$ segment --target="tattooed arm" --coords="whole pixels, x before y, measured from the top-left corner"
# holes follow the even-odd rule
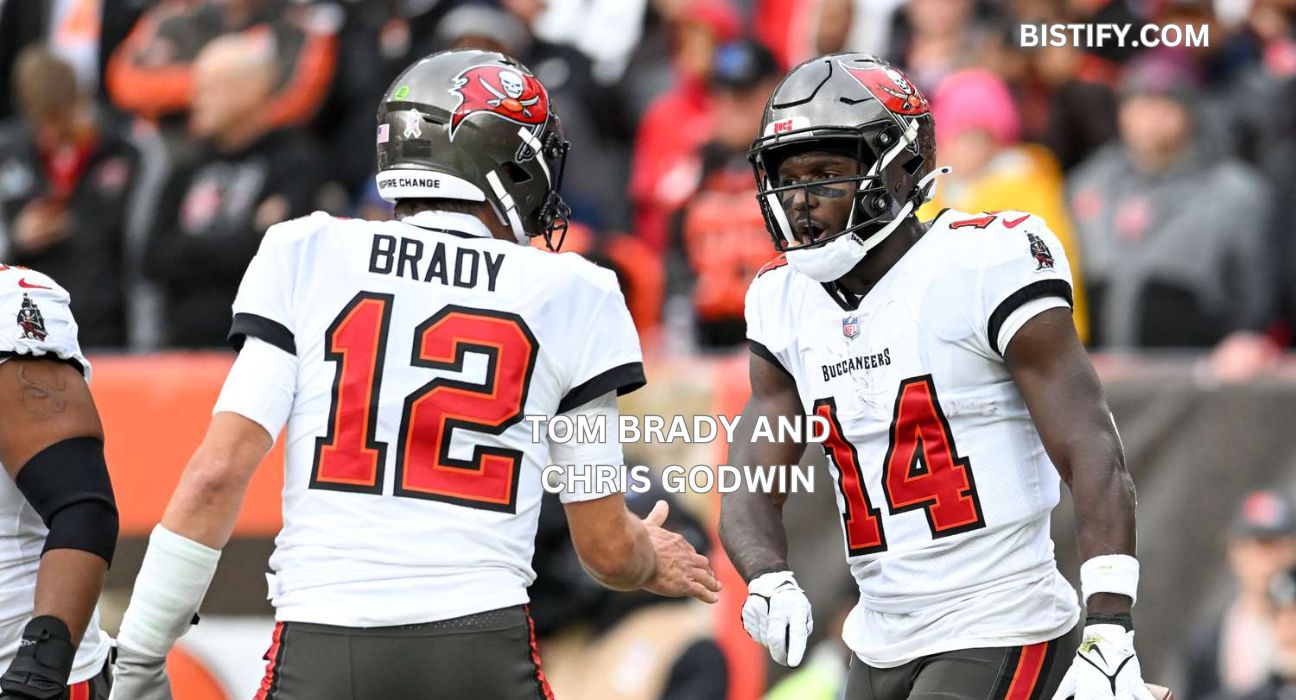
[[[0,365],[0,458],[9,474],[15,478],[31,458],[52,445],[73,438],[87,437],[103,440],[102,426],[87,384],[78,370],[66,363],[42,358],[14,358]],[[79,644],[100,593],[107,564],[104,558],[83,550],[61,548],[48,550],[42,557],[38,572],[33,618],[47,615],[57,617],[67,625],[74,644]]]

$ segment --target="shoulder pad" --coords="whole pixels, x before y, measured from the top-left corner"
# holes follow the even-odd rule
[[[756,276],[758,278],[766,273],[779,268],[787,266],[788,264],[785,254],[779,254],[777,257],[768,262],[759,269]]]
[[[322,211],[316,211],[311,214],[275,224],[267,229],[264,237],[267,239],[273,236],[277,238],[297,240],[322,232],[334,229],[341,224],[346,224],[347,220],[336,217]]]
[[[25,267],[0,264],[0,300],[15,296],[20,296],[39,290],[44,297],[58,297],[66,304],[70,295],[50,277],[38,271]]]
[[[1005,210],[972,214],[955,210],[946,210],[937,217],[927,235],[935,235],[941,238],[941,246],[954,264],[968,268],[978,268],[997,264],[1028,254],[1050,256],[1060,249],[1061,244],[1041,217],[1024,211]]]

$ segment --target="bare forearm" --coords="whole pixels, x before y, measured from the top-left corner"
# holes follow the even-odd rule
[[[1113,434],[1108,440],[1095,440],[1089,445],[1093,448],[1105,442],[1110,443],[1107,449],[1095,449],[1094,454],[1079,456],[1071,469],[1072,478],[1071,489],[1076,511],[1078,551],[1084,561],[1101,555],[1120,554],[1133,556],[1136,552],[1135,497],[1134,486],[1124,466],[1118,443]],[[1087,606],[1090,613],[1129,613],[1133,604],[1128,596],[1105,593],[1096,593],[1088,599]]]
[[[636,590],[643,586],[653,575],[655,567],[655,556],[651,540],[647,530],[639,520],[627,512],[623,531],[614,539],[623,544],[606,548],[611,557],[615,557],[617,561],[605,562],[582,562],[589,574],[601,584],[613,590],[624,591]]]
[[[232,535],[246,492],[248,482],[211,464],[198,464],[201,453],[185,472],[163,516],[161,524],[172,532],[215,549],[222,549]]]
[[[723,495],[719,529],[720,539],[732,563],[743,578],[748,581],[763,572],[790,569],[787,562],[788,544],[786,531],[783,524],[781,503],[776,504],[768,494],[739,491]]]
[[[100,556],[76,549],[52,549],[42,556],[38,570],[33,617],[48,615],[56,617],[66,624],[71,634],[73,644],[78,645],[89,623],[99,596],[107,566],[106,561]]]

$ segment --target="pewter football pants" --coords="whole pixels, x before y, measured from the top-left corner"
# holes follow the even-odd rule
[[[255,700],[544,700],[549,694],[539,666],[529,616],[522,605],[432,623],[378,628],[354,628],[292,622],[280,623],[275,630],[273,642],[266,656],[270,664]]]
[[[845,700],[1050,700],[1071,664],[1080,640],[1082,626],[1078,625],[1065,635],[1048,642],[1027,646],[970,649],[943,653],[921,658],[895,668],[879,669],[870,667],[853,657],[849,671]]]

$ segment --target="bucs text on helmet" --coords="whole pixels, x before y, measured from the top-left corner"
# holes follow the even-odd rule
[[[757,180],[758,200],[776,249],[785,253],[790,267],[818,281],[831,283],[847,273],[933,193],[935,172],[935,127],[927,100],[903,73],[878,57],[857,53],[839,53],[819,57],[795,66],[774,90],[765,109],[760,134],[748,154]],[[853,207],[844,228],[805,242],[798,241],[790,222],[788,207],[800,202],[807,207],[812,188],[835,185],[853,186]],[[854,155],[857,171],[851,176],[785,185],[779,183],[779,165],[788,155],[818,150]]]
[[[406,68],[387,89],[377,113],[378,192],[387,201],[418,198],[450,199],[487,202],[522,245],[531,237],[542,236],[552,250],[560,248],[570,211],[559,195],[569,143],[563,138],[560,121],[543,86],[525,66],[501,53],[476,50],[455,50],[433,54]]]

